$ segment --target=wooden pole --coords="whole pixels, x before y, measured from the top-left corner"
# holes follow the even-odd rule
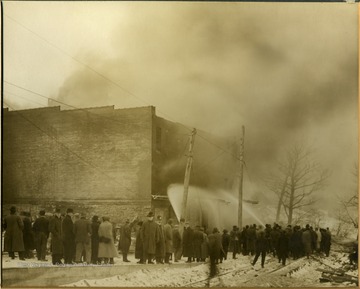
[[[192,152],[195,138],[196,133],[196,129],[194,128],[190,137],[190,142],[189,146],[188,157],[185,174],[184,183],[184,188],[182,204],[181,211],[181,218],[187,219],[186,218],[186,208],[187,204],[188,190],[190,178],[190,175],[192,166],[193,158]]]
[[[242,133],[240,143],[240,152],[239,159],[240,157],[239,177],[239,182],[238,201],[238,225],[240,231],[242,228],[242,222],[243,202],[243,176],[244,156],[244,142],[245,132],[245,128],[246,127],[242,126]]]

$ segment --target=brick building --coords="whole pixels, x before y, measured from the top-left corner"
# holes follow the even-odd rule
[[[8,207],[15,204],[21,209],[37,213],[41,207],[51,212],[58,205],[65,211],[68,206],[79,212],[85,211],[89,214],[108,215],[116,222],[120,222],[124,217],[145,216],[150,209],[166,218],[174,217],[174,211],[167,197],[168,186],[172,184],[182,184],[184,180],[187,146],[191,129],[156,116],[155,107],[144,107],[124,109],[116,109],[112,106],[70,110],[62,110],[58,107],[52,107],[13,111],[3,109],[3,137],[2,186],[3,210],[6,214]],[[216,138],[204,132],[199,132],[194,145],[194,171],[191,176],[191,185],[207,188],[230,189],[233,185],[237,168],[237,163],[230,150],[236,152],[232,141]],[[228,150],[225,154],[219,148]]]

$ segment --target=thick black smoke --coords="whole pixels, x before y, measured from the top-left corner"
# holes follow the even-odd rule
[[[336,5],[280,3],[209,3],[119,2],[119,8],[128,13],[127,19],[118,25],[109,44],[113,46],[114,55],[97,57],[95,53],[83,52],[85,62],[119,85],[105,80],[86,68],[80,69],[66,80],[58,95],[59,100],[76,106],[87,107],[114,104],[117,108],[144,105],[155,105],[160,116],[224,136],[239,136],[241,125],[246,125],[246,159],[252,175],[269,169],[272,164],[289,145],[300,140],[304,142],[320,138],[323,130],[346,117],[356,128],[357,86],[358,77],[357,62],[357,10],[349,5]],[[355,133],[343,137],[354,138]]]

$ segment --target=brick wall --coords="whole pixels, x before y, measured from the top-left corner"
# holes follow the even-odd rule
[[[155,108],[149,107],[126,109],[116,109],[109,107],[81,110],[60,111],[58,107],[45,108],[19,111],[4,111],[3,133],[3,180],[2,187],[4,204],[18,203],[22,199],[32,199],[50,203],[54,201],[71,201],[80,205],[88,200],[110,201],[138,201],[145,206],[149,206],[151,201],[151,172],[152,120]]]

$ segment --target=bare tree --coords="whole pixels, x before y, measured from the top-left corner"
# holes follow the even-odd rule
[[[279,164],[279,168],[278,175],[269,182],[268,185],[271,190],[276,193],[279,199],[278,201],[276,221],[279,221],[281,207],[283,207],[287,217],[289,226],[293,221],[294,211],[307,207],[315,203],[314,193],[322,189],[329,174],[326,170],[321,170],[320,164],[313,160],[311,151],[301,146],[296,145],[287,152],[286,160],[282,163]]]
[[[353,224],[355,228],[358,228],[358,217],[357,219],[358,213],[358,180],[359,176],[358,165],[356,162],[353,173],[354,177],[356,186],[353,192],[350,196],[348,195],[345,197],[340,198],[340,206],[341,214],[338,214],[338,218],[339,222],[341,222],[349,224]]]

